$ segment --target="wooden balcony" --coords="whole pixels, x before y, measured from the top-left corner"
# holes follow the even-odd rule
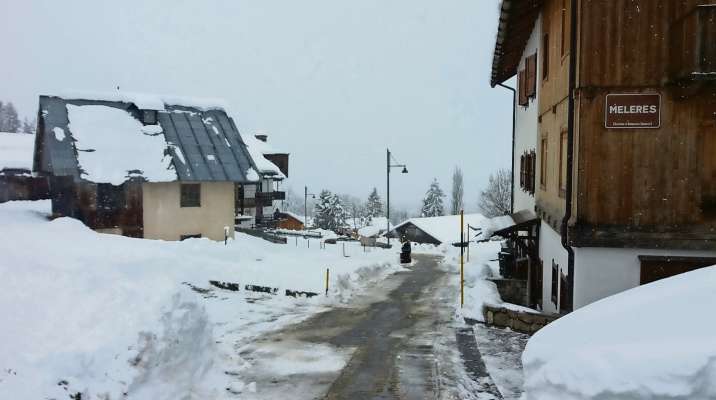
[[[670,45],[671,53],[669,65],[669,79],[674,82],[716,80],[716,4],[710,5],[700,5],[674,22],[670,32]]]
[[[272,201],[281,200],[285,200],[286,196],[286,193],[282,191],[275,191],[271,192],[256,192],[256,200],[262,203],[262,204],[266,204]]]

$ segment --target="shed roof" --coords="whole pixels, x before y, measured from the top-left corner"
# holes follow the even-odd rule
[[[520,58],[537,19],[543,2],[542,0],[502,0],[500,11],[499,23],[493,58],[491,77],[491,86],[493,87],[515,75],[520,62]]]
[[[395,237],[394,231],[400,232],[403,226],[411,225],[415,226],[440,243],[456,243],[460,242],[460,215],[448,215],[446,216],[411,218],[395,226],[391,231],[391,236]],[[486,218],[481,214],[475,213],[473,214],[465,214],[464,217],[463,233],[466,238],[469,233],[466,225],[477,226]]]
[[[35,171],[93,181],[118,184],[132,176],[141,176],[150,181],[220,181],[253,182],[259,179],[254,162],[233,120],[224,109],[217,107],[188,106],[165,103],[159,108],[155,101],[148,109],[157,112],[157,126],[142,126],[140,119],[140,109],[137,104],[125,101],[89,99],[71,99],[54,96],[40,96],[40,120],[33,167]],[[79,119],[77,110],[90,110],[109,111],[94,117],[94,125],[72,119]],[[159,151],[150,153],[152,160],[148,160],[131,150],[141,148],[145,142],[157,147]],[[152,164],[155,170],[159,162],[165,163],[165,172],[151,174],[145,164]],[[102,115],[127,116],[124,120],[107,119],[105,132]],[[108,165],[96,166],[97,162],[90,162],[90,155],[100,161],[106,158]],[[118,121],[122,123],[124,130],[116,128]],[[156,136],[163,138],[157,145]],[[98,148],[87,148],[87,144]],[[117,182],[117,172],[121,179]],[[126,137],[118,138],[119,133]]]

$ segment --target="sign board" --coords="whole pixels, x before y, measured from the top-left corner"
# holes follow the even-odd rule
[[[630,128],[660,128],[660,116],[661,94],[609,94],[606,96],[605,109],[605,128],[609,129]]]

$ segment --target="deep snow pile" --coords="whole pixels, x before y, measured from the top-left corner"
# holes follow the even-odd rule
[[[0,132],[0,172],[5,168],[14,169],[19,169],[32,170],[32,164],[34,149],[35,134],[30,134],[18,133]]]
[[[527,399],[653,399],[716,399],[716,320],[713,316],[716,303],[716,266],[679,275],[626,291],[586,306],[552,323],[536,333],[529,341],[523,357]]]
[[[400,268],[391,263],[397,256],[391,251],[362,252],[358,245],[347,245],[347,258],[338,246],[276,245],[241,234],[227,246],[205,239],[171,242],[136,239],[95,233],[76,220],[63,218],[48,222],[49,201],[11,203],[0,204],[0,327],[0,398],[66,398],[71,394],[82,393],[82,399],[118,399],[125,393],[133,399],[213,399],[233,396],[225,389],[244,385],[240,375],[251,367],[235,350],[263,333],[296,321],[350,297],[351,293]],[[243,285],[250,284],[297,290],[323,292],[325,267],[331,267],[331,294],[308,299],[246,292]],[[208,280],[235,282],[242,286],[239,292],[210,288]],[[245,381],[247,390],[262,390]]]

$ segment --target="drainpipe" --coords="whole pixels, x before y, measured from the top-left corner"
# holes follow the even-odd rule
[[[578,30],[577,23],[577,0],[571,0],[570,5],[570,40],[569,73],[568,121],[566,169],[565,214],[561,224],[561,242],[568,255],[568,290],[567,299],[568,305],[567,310],[572,312],[574,305],[574,250],[570,243],[568,235],[569,221],[572,216],[573,171],[574,167],[573,162],[574,153],[575,121],[574,111],[575,107],[576,75],[577,47],[577,34]]]
[[[512,114],[512,159],[511,169],[512,173],[511,178],[512,179],[511,186],[511,200],[510,212],[514,214],[514,199],[515,161],[515,136],[516,114],[516,89],[505,85],[501,83],[497,83],[497,85],[506,89],[512,91],[513,97],[512,103],[513,107]]]

